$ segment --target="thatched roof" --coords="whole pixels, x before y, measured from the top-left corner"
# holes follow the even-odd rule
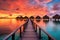
[[[34,16],[31,16],[30,19],[34,19]]]
[[[36,16],[36,19],[41,19],[41,17],[40,16]]]
[[[53,16],[53,19],[60,19],[60,15],[56,14],[57,15]]]
[[[28,19],[27,15],[26,17],[25,15],[24,19]]]
[[[44,18],[42,19],[48,19],[50,18],[46,15],[42,17]]]
[[[23,17],[21,16],[17,16],[16,19],[23,19]]]

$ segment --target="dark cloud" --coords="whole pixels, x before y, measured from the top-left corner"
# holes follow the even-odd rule
[[[53,10],[60,10],[60,2],[53,5]]]
[[[10,10],[12,8],[9,6],[14,5],[12,4],[18,0],[0,0],[0,10]]]
[[[7,10],[9,8],[9,4],[5,3],[1,3],[3,4],[0,4],[0,10]]]

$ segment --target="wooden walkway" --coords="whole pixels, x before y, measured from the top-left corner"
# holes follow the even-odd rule
[[[19,35],[20,36],[19,38],[20,38],[19,40],[42,40],[42,37],[41,37],[41,31],[43,31],[47,35],[48,40],[56,40],[50,35],[48,33],[39,27],[39,25],[38,25],[29,19],[30,20],[25,23],[12,32],[13,32],[8,35],[3,40],[8,40],[11,37],[12,37],[11,40],[15,40],[15,33],[19,30],[20,30]],[[22,32],[22,27],[24,28],[23,32]],[[33,25],[35,25],[33,29]],[[37,30],[37,26],[39,29]],[[37,34],[37,31],[38,31],[38,34]],[[33,24],[32,24],[33,23]],[[38,30],[39,30],[39,31]]]
[[[38,37],[36,33],[33,28],[33,26],[30,20],[29,21],[27,27],[25,30],[24,34],[22,35],[22,39],[20,40],[38,40]]]

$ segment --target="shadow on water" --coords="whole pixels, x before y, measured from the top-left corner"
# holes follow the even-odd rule
[[[60,24],[60,21],[52,21],[56,24]]]
[[[40,22],[40,19],[36,19],[36,22]]]
[[[23,21],[23,18],[19,19],[21,18],[19,18],[15,20],[20,21],[18,20]]]
[[[18,21],[23,21],[23,19],[15,19]]]
[[[54,34],[53,34],[56,39],[56,40],[60,40],[60,35],[59,37],[60,33],[60,21],[54,21],[52,22],[56,25],[53,27],[53,30]]]
[[[17,16],[16,19],[17,20],[23,21],[23,17],[21,16]]]
[[[48,20],[43,20],[43,22],[48,23],[50,21]]]

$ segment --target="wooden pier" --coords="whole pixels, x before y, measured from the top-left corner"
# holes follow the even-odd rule
[[[15,34],[18,30],[20,30],[20,32],[19,35],[20,37],[19,37],[19,40],[42,40],[42,37],[41,37],[41,31],[43,31],[47,35],[47,38],[48,40],[56,40],[52,36],[45,31],[39,27],[40,26],[35,23],[32,20],[28,19],[26,23],[25,23],[19,27],[18,28],[8,35],[3,40],[9,40],[10,37],[12,37],[11,40],[15,40]],[[23,32],[22,32],[22,27],[23,27]],[[38,28],[38,30],[37,29]],[[38,31],[38,30],[40,30]],[[38,33],[37,33],[38,32]]]
[[[38,37],[35,31],[34,30],[33,26],[30,20],[29,21],[27,27],[24,34],[23,33],[22,40],[38,40]]]

